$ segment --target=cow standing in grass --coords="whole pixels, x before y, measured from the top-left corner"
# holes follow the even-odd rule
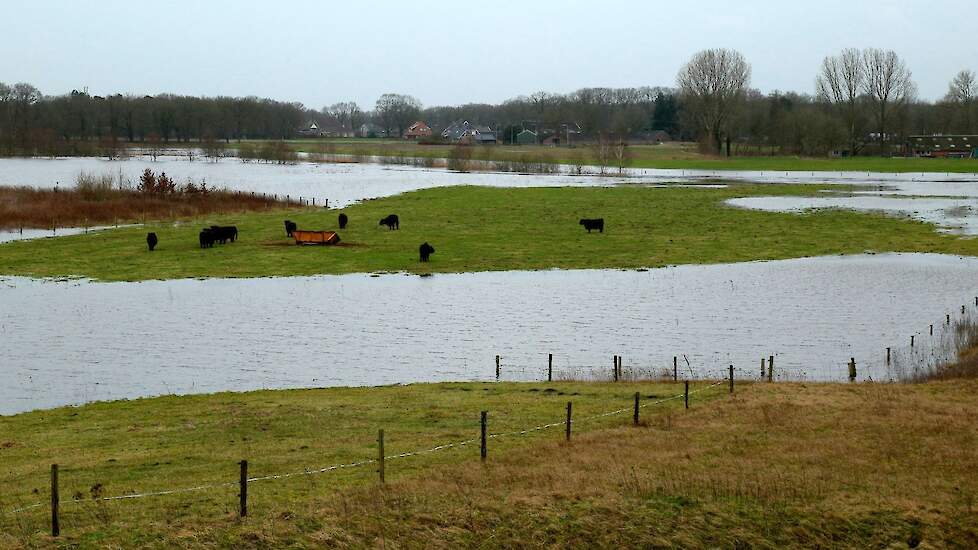
[[[338,217],[339,228],[341,229],[345,229],[347,225],[348,221],[348,217],[344,213],[340,213]]]
[[[214,235],[209,228],[204,228],[199,234],[199,240],[200,248],[209,248],[213,247],[215,240]]]
[[[602,233],[603,233],[604,223],[603,217],[598,219],[581,219],[579,224],[584,226],[588,233],[595,229]]]
[[[148,233],[146,240],[149,250],[149,251],[153,251],[158,243],[158,238],[156,234],[152,232]]]
[[[435,253],[435,249],[429,243],[425,242],[419,248],[420,262],[428,262],[431,254]]]
[[[293,231],[297,230],[297,224],[289,220],[285,220],[284,225],[285,223],[285,229],[288,237],[293,237]]]
[[[391,214],[380,220],[379,225],[385,225],[391,230],[395,230],[399,229],[399,217],[395,214]]]

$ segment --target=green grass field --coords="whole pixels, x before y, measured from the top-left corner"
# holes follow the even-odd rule
[[[556,382],[552,383],[450,383],[401,386],[250,392],[119,401],[0,417],[0,548],[43,539],[47,517],[43,510],[14,515],[4,513],[46,498],[50,463],[59,463],[64,510],[63,529],[68,539],[95,546],[105,537],[123,545],[149,543],[139,534],[155,532],[171,522],[201,525],[224,521],[237,512],[236,487],[134,500],[93,502],[93,495],[112,496],[237,481],[239,460],[249,459],[249,477],[293,473],[376,458],[378,429],[385,429],[385,454],[392,455],[478,438],[480,411],[489,411],[489,433],[505,433],[563,420],[567,401],[573,401],[577,435],[631,421],[631,413],[589,420],[584,417],[631,407],[634,393],[641,392],[643,404],[682,394],[682,384]],[[322,494],[377,481],[376,464],[310,476],[255,482],[250,489],[254,514],[272,517],[286,511],[303,509]],[[390,481],[421,475],[434,466],[457,463],[478,464],[479,445],[471,445],[387,461],[385,478]],[[492,457],[547,440],[564,438],[562,426],[494,439],[490,441]],[[642,409],[646,419],[682,408],[680,399]],[[692,394],[693,406],[701,406],[723,393],[719,388]],[[707,387],[707,383],[694,383],[693,390]]]
[[[188,221],[175,226],[170,222],[100,233],[0,245],[0,274],[42,276],[86,276],[108,281],[209,277],[253,277],[391,271],[428,272],[600,268],[633,268],[778,259],[872,251],[910,251],[978,255],[978,240],[940,234],[930,224],[878,215],[839,210],[804,214],[772,213],[727,207],[723,201],[734,196],[816,194],[819,186],[736,185],[725,189],[623,186],[602,188],[503,188],[459,187],[428,189],[361,203],[344,210],[351,220],[338,247],[298,247],[284,235],[283,219],[294,219],[302,229],[336,230],[337,210],[310,209],[244,214]],[[237,225],[241,233],[239,242],[202,250],[197,245],[198,228],[215,223]],[[589,234],[577,223],[582,217],[604,217],[606,232]],[[379,218],[393,212],[401,217],[401,230],[392,232],[378,225]],[[418,263],[418,246],[426,240],[437,249],[429,264]],[[155,253],[146,251],[145,232],[156,231],[161,241]]]
[[[974,451],[978,438],[974,379],[922,384],[740,384],[732,397],[723,385],[694,394],[688,412],[679,400],[643,408],[638,428],[627,411],[636,390],[646,404],[682,391],[673,383],[453,383],[355,389],[303,390],[142,399],[0,417],[0,511],[47,501],[49,464],[60,463],[62,537],[50,539],[47,505],[16,514],[0,513],[0,548],[368,548],[678,547],[683,548],[971,548],[978,540]],[[248,483],[249,516],[237,517],[237,461],[248,458],[251,477],[304,471],[375,457],[377,429],[384,428],[387,456],[479,437],[479,411],[488,410],[490,434],[562,421],[566,402],[574,402],[574,437],[565,443],[561,426],[490,440],[488,462],[480,465],[478,445],[458,447],[386,461],[386,485],[380,485],[374,464],[322,473]],[[95,501],[92,496],[111,496],[226,482],[219,488],[131,500]],[[587,421],[583,417],[621,408],[625,413]]]

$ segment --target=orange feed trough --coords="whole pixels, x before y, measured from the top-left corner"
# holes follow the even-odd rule
[[[310,244],[332,245],[337,243],[341,240],[339,236],[336,232],[330,231],[317,231],[295,230],[291,233],[297,245]]]

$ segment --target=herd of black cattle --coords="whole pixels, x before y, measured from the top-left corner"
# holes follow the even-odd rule
[[[215,226],[202,229],[199,234],[199,242],[200,248],[212,248],[215,243],[224,244],[237,241],[238,231],[236,226]],[[596,229],[603,234],[604,222],[602,217],[597,219],[581,219],[579,223],[589,232]],[[391,214],[379,220],[379,225],[387,226],[389,230],[399,230],[399,217],[395,214]],[[431,254],[436,250],[426,241],[419,248],[420,262],[428,262]],[[149,250],[153,252],[159,241],[156,233],[148,233],[146,239]],[[285,219],[284,223],[287,236],[292,237],[297,228],[297,223]],[[338,219],[339,229],[346,229],[349,220],[346,214],[340,213]]]

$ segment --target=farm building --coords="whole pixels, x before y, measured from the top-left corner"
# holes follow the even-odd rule
[[[529,145],[536,144],[538,136],[534,131],[524,129],[515,136],[515,142],[520,145]]]
[[[466,120],[455,122],[446,128],[440,135],[445,139],[454,142],[464,143],[493,144],[497,141],[495,133],[489,126],[480,126],[472,124]]]
[[[937,135],[933,136],[910,136],[906,144],[906,153],[910,156],[944,158],[978,158],[978,135]]]
[[[417,121],[410,126],[404,133],[404,139],[422,139],[433,136],[431,127],[422,121]]]

